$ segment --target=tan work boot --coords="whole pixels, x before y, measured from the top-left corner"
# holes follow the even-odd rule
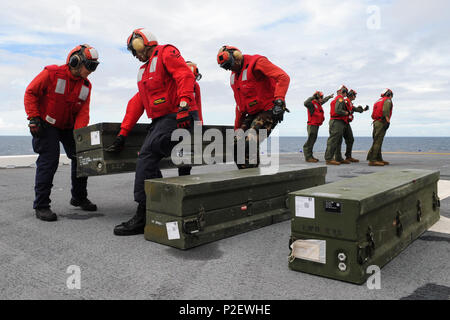
[[[311,163],[317,163],[318,161],[318,160],[311,158],[312,159],[307,159],[306,162]]]
[[[386,161],[381,161],[385,166],[390,165],[390,163]]]
[[[369,166],[384,166],[384,163],[383,162],[375,161],[369,161]]]
[[[334,160],[327,160],[326,163],[328,165],[340,165],[341,163]]]
[[[352,163],[348,160],[343,160],[339,161],[341,164],[350,164]]]
[[[320,160],[314,157],[312,159],[316,161],[316,162],[320,162]]]
[[[361,162],[357,159],[350,157],[345,159],[353,163],[357,163]]]

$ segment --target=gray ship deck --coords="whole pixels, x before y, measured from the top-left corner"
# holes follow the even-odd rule
[[[381,290],[369,290],[367,286],[358,286],[289,270],[287,261],[290,225],[288,221],[219,241],[186,251],[182,251],[145,240],[143,236],[115,237],[112,231],[114,226],[130,218],[136,209],[132,194],[134,174],[126,174],[90,178],[88,185],[89,197],[99,208],[98,212],[88,214],[70,206],[70,166],[64,165],[59,168],[55,178],[52,196],[52,208],[59,216],[58,222],[47,223],[37,220],[32,209],[35,168],[0,169],[0,299],[233,299],[260,299],[264,300],[293,299],[450,299],[450,230],[444,226],[437,232],[429,231],[381,270]],[[392,163],[389,169],[412,168],[439,169],[443,180],[450,180],[450,155],[435,154],[392,154],[386,154],[386,159]],[[365,162],[328,168],[327,182],[388,169],[370,167]],[[66,272],[71,264],[81,267],[81,290],[69,290],[65,284],[69,276]],[[234,165],[193,168],[193,174],[216,170],[236,170]],[[441,214],[444,220],[450,218],[450,198],[441,199]],[[302,155],[282,155],[281,163],[303,163]],[[165,176],[176,176],[176,170],[165,170]],[[355,152],[355,157],[363,158],[365,154]]]

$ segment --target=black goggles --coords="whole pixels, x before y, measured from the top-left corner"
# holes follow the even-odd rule
[[[133,48],[132,43],[132,39],[131,39],[127,46],[127,50],[131,52],[133,55],[134,56],[136,56],[136,50]]]
[[[92,72],[94,72],[97,68],[100,62],[99,62],[95,60],[86,60],[85,62],[84,60],[84,64],[86,68],[86,69]]]
[[[230,61],[228,61],[220,65],[220,67],[226,70],[231,70],[232,64],[234,64]]]
[[[220,65],[220,67],[226,70],[231,70],[233,66],[235,63],[235,59],[233,55],[233,52],[229,51],[228,50],[229,55],[228,59]]]

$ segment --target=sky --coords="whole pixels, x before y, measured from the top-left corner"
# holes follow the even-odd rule
[[[327,95],[333,93],[343,84],[358,92],[355,105],[372,106],[386,87],[394,92],[394,109],[389,136],[450,136],[450,1],[444,0],[387,0],[351,0],[345,1],[311,0],[251,0],[247,1],[185,0],[108,1],[2,0],[0,4],[0,135],[28,135],[27,121],[23,103],[24,90],[34,77],[47,65],[64,64],[68,52],[77,45],[87,43],[98,50],[101,63],[97,71],[89,76],[93,86],[91,101],[90,125],[101,122],[122,122],[128,101],[137,91],[137,72],[141,64],[126,49],[126,40],[134,29],[143,27],[150,30],[161,44],[175,44],[185,59],[196,62],[203,77],[200,82],[205,125],[234,125],[235,103],[229,83],[230,73],[218,67],[216,57],[219,48],[224,44],[239,47],[244,54],[261,54],[287,72],[292,80],[285,100],[291,112],[279,126],[280,136],[306,136],[307,114],[303,102],[318,89]],[[372,136],[371,112],[357,114],[352,124],[354,136]],[[327,121],[319,130],[319,136],[328,136],[328,125]],[[329,120],[329,103],[323,107]],[[139,122],[150,122],[144,113]]]

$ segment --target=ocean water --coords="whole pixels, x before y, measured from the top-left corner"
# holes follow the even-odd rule
[[[429,152],[446,153],[450,152],[450,137],[385,137],[382,150],[390,152]],[[307,138],[305,137],[281,137],[279,141],[280,147],[280,153],[300,152]],[[355,141],[353,145],[353,151],[369,151],[372,145],[373,140],[372,137],[355,137]],[[325,152],[328,137],[319,137],[314,147],[314,152]],[[345,142],[343,142],[342,151],[345,152]]]
[[[450,137],[386,137],[383,146],[383,151],[416,152],[429,152],[446,153],[450,152]],[[29,155],[34,154],[32,147],[32,140],[31,136],[0,136],[0,156],[17,155]],[[279,137],[280,153],[291,153],[302,152],[302,146],[306,141],[307,137]],[[355,137],[355,142],[353,148],[354,151],[368,151],[372,144],[372,137]],[[326,149],[327,137],[319,137],[314,148],[314,152],[324,152]],[[343,152],[345,152],[345,143],[343,143]],[[61,153],[64,152],[61,145]]]

